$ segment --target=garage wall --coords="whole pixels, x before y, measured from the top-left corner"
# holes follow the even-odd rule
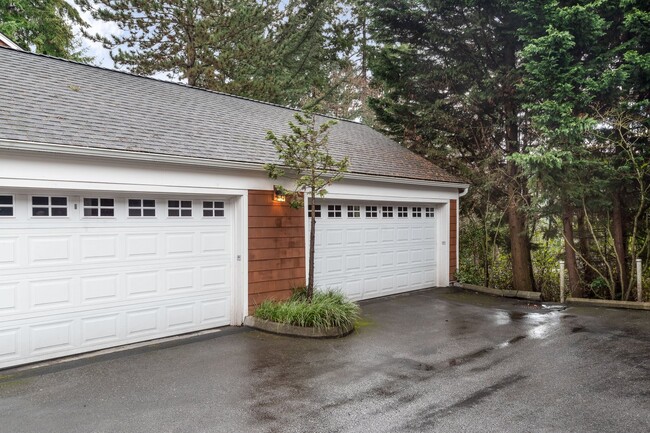
[[[264,300],[272,298],[279,300],[285,299],[290,296],[292,288],[305,284],[305,222],[302,209],[292,209],[288,203],[273,202],[273,191],[255,190],[248,190],[249,252],[249,285],[248,305],[251,312]]]
[[[450,210],[449,234],[450,238],[449,247],[449,278],[451,282],[456,280],[458,244],[457,208],[457,200],[450,200]]]

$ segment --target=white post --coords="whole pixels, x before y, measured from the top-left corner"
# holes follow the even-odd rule
[[[564,304],[564,260],[560,260],[560,303]]]
[[[642,261],[639,257],[637,260],[636,258],[636,265],[637,287],[637,301],[639,302],[643,302],[642,281]]]

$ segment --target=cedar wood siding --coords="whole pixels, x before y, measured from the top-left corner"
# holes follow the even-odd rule
[[[450,200],[450,219],[449,228],[450,232],[449,241],[449,277],[450,281],[456,281],[457,261],[457,200]]]
[[[253,311],[265,299],[285,300],[290,296],[292,288],[305,285],[306,274],[305,265],[305,221],[303,209],[292,209],[287,202],[283,203],[273,201],[273,191],[248,190],[249,254],[249,285],[248,298],[249,312]]]

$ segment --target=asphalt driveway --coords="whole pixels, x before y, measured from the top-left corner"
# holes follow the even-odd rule
[[[416,432],[650,432],[650,316],[648,312],[573,307],[561,312],[545,310],[536,305],[449,289],[433,289],[363,304],[364,321],[356,332],[345,339],[321,341],[289,338],[235,328],[175,344],[158,346],[23,372],[0,371],[0,431],[9,433],[34,432]]]

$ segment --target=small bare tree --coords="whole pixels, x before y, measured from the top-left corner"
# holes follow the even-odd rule
[[[266,164],[265,168],[272,179],[287,177],[293,180],[292,188],[288,189],[282,187],[282,192],[290,197],[290,205],[295,208],[303,207],[305,196],[309,197],[310,211],[309,270],[308,274],[307,295],[308,301],[312,299],[314,288],[315,225],[316,227],[315,204],[316,197],[324,197],[327,193],[326,188],[333,183],[342,179],[344,174],[348,171],[349,163],[348,157],[337,160],[330,155],[328,146],[329,130],[338,122],[334,120],[319,122],[316,115],[312,112],[294,114],[295,122],[289,121],[289,126],[292,132],[279,137],[269,130],[266,138],[274,144],[281,164]]]

